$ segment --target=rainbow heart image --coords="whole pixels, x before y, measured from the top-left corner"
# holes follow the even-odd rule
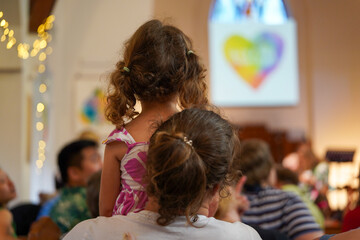
[[[81,111],[80,116],[83,123],[88,124],[100,124],[104,122],[105,122],[104,114],[105,108],[105,95],[103,91],[99,88],[96,88],[83,105]]]
[[[251,41],[239,35],[232,35],[225,41],[224,48],[225,57],[239,76],[253,88],[256,89],[261,85],[269,74],[276,68],[280,61],[283,53],[283,40],[277,35],[273,33],[265,32],[260,34]]]

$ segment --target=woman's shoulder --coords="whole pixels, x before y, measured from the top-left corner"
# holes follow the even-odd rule
[[[241,222],[236,222],[232,223],[215,219],[216,218],[209,218],[209,227],[213,229],[217,229],[216,231],[222,235],[224,236],[228,236],[228,239],[238,239],[255,240],[259,240],[261,239],[258,233],[251,227]]]
[[[78,240],[85,239],[89,240],[92,239],[109,239],[111,235],[112,238],[115,237],[111,234],[122,229],[124,223],[123,219],[126,219],[126,216],[116,215],[118,216],[106,217],[100,216],[96,218],[86,220],[79,223],[68,233],[67,233],[63,239],[65,240],[80,239]]]

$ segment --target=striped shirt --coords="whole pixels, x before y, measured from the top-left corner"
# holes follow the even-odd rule
[[[298,196],[292,193],[283,191],[278,189],[257,187],[250,190],[249,187],[244,193],[250,201],[250,207],[243,215],[241,219],[245,224],[256,225],[262,228],[267,229],[279,230],[281,232],[289,236],[291,240],[303,234],[316,231],[321,231],[319,226],[315,221],[310,212]]]

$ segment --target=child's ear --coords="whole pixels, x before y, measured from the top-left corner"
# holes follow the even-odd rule
[[[82,174],[81,169],[75,166],[71,166],[67,168],[68,176],[68,183],[70,184],[74,183],[78,183],[82,178]]]

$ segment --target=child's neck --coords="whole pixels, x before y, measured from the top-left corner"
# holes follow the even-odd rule
[[[136,142],[148,142],[151,136],[160,123],[167,120],[171,116],[179,111],[177,107],[177,101],[172,101],[160,102],[154,101],[152,102],[141,102],[142,109],[140,114],[134,119],[127,124],[126,125],[126,130],[130,132],[132,137],[134,138]]]
[[[163,102],[159,102],[155,101],[149,102],[141,102],[141,105],[142,109],[141,114],[144,115],[150,114],[155,112],[158,114],[159,114],[166,118],[165,119],[179,111],[178,107],[177,106],[177,101],[174,99],[169,101]]]

